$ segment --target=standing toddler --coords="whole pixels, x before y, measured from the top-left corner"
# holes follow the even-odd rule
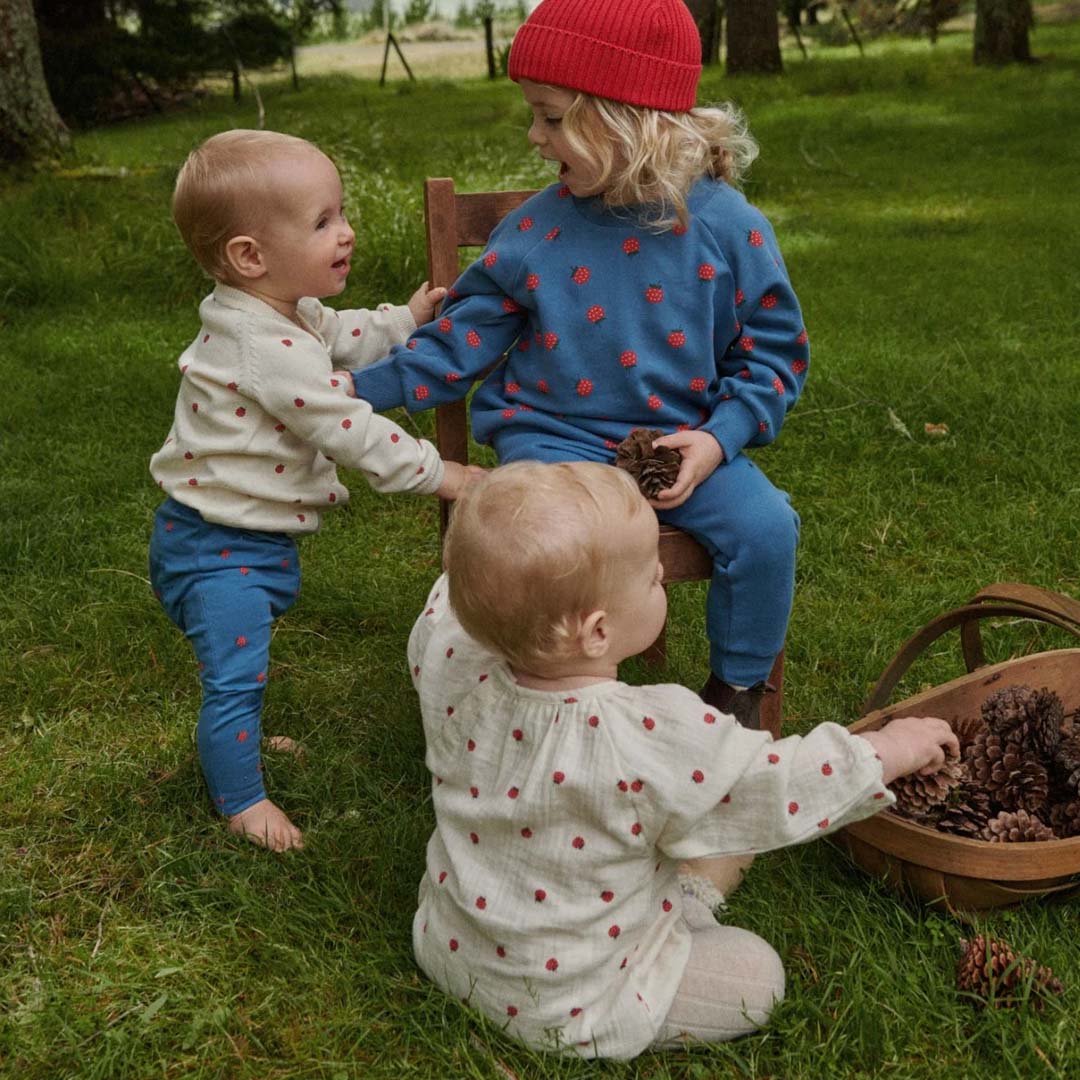
[[[346,285],[355,238],[345,214],[341,181],[332,162],[308,141],[275,132],[235,130],[213,136],[192,152],[179,173],[172,205],[184,243],[217,285],[200,306],[200,331],[179,359],[181,379],[171,432],[150,463],[151,474],[167,496],[156,515],[150,549],[151,581],[167,613],[191,640],[198,660],[203,694],[197,732],[200,759],[212,800],[233,831],[276,851],[302,845],[301,833],[265,793],[260,752],[262,697],[268,675],[271,623],[293,604],[301,582],[295,535],[315,532],[326,509],[348,502],[349,492],[337,477],[336,464],[357,469],[380,492],[406,491],[455,498],[469,473],[457,463],[443,463],[432,444],[414,438],[346,393],[332,365],[362,365],[374,360],[430,316],[443,290],[419,289],[406,306],[336,312],[318,301],[341,293]]]

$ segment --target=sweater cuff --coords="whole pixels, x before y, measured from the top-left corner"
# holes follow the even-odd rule
[[[394,340],[403,342],[416,330],[417,325],[407,305],[400,305],[380,304],[379,310],[385,312],[390,317],[392,329],[395,333]]]
[[[384,412],[404,404],[400,378],[392,355],[370,366],[350,370],[356,396],[368,402],[375,412]]]
[[[719,402],[711,417],[701,426],[701,430],[707,431],[715,437],[724,451],[724,460],[729,461],[739,454],[758,432],[758,421],[748,407],[736,398]]]
[[[436,447],[426,440],[418,440],[425,453],[425,460],[423,480],[413,489],[415,493],[425,495],[434,494],[443,482],[445,467]]]

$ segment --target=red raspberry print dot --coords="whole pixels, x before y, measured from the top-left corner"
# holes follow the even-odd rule
[[[241,635],[236,638],[235,641],[236,646],[241,648],[246,646],[249,643],[246,637]]]
[[[800,333],[796,339],[796,344],[803,345],[808,342],[808,336],[807,332],[804,328]]]
[[[450,372],[445,375],[445,381],[452,383],[460,380],[460,376],[458,373]]]
[[[521,305],[511,297],[504,297],[502,301],[502,307],[505,312],[509,314],[513,314],[521,311],[522,309]]]
[[[594,728],[598,727],[600,721],[598,716],[593,715],[588,718],[587,722],[589,726]]]
[[[184,453],[184,460],[193,460],[194,456],[190,451]]]
[[[821,765],[821,773],[825,776],[829,776],[833,774],[833,769],[830,763],[827,761]]]
[[[631,827],[631,835],[637,836],[641,834],[642,830],[642,826],[639,822],[635,822]]]
[[[391,433],[389,437],[391,442],[396,444],[400,439],[400,435],[397,433]]]
[[[235,415],[240,418],[246,417],[246,409],[242,406],[235,409]]]
[[[589,281],[591,274],[589,267],[585,266],[572,267],[571,279],[575,284],[582,285]]]
[[[486,909],[487,903],[485,896],[478,896],[475,901],[475,906],[480,910]]]
[[[489,676],[485,673],[479,674],[478,681],[483,682],[487,680]]]
[[[639,778],[633,781],[630,785],[631,791],[638,794],[644,787],[644,782]]]
[[[688,387],[694,392],[701,392],[706,389],[707,383],[704,378],[699,377],[691,380]]]
[[[764,245],[764,239],[762,234],[758,229],[753,229],[748,232],[747,241],[752,246],[759,247]]]
[[[725,794],[720,801],[723,804],[729,804],[731,800],[730,794]]]
[[[562,784],[565,779],[565,774],[561,771],[555,771],[552,776],[552,779],[555,784]]]
[[[413,389],[414,399],[422,401],[427,399],[430,393],[429,389],[425,384],[420,384]]]
[[[789,802],[787,809],[790,816],[797,813],[799,809],[799,805],[796,801]]]
[[[539,275],[535,273],[531,273],[526,276],[525,284],[528,291],[534,291],[540,283]]]
[[[247,730],[241,730],[236,737],[236,742],[242,743],[246,742],[248,738],[248,734]]]
[[[467,751],[471,752],[475,751],[476,745],[475,741],[471,737],[467,741]]]
[[[640,241],[635,237],[629,237],[622,242],[622,249],[625,254],[629,256],[634,256],[640,252]]]
[[[260,672],[256,677],[256,681],[259,683],[263,683],[267,680],[267,676],[265,672]]]
[[[231,555],[231,549],[223,549],[220,553],[220,558],[229,558]]]
[[[351,429],[352,424],[352,420],[349,418],[344,418],[341,422],[341,427],[345,430]]]
[[[534,220],[531,216],[527,216],[522,218],[518,225],[518,229],[523,232],[532,229],[534,225]]]
[[[672,229],[673,235],[680,236],[684,235],[687,231],[687,226],[681,223],[677,223]]]
[[[603,307],[599,305],[592,305],[587,309],[586,316],[589,322],[595,324],[605,320],[605,312]]]
[[[575,849],[579,850],[583,849],[585,845],[585,839],[581,836],[575,836],[572,841],[572,845]]]
[[[570,1009],[569,1015],[573,1018],[581,1014],[583,1008],[575,1007]]]
[[[817,823],[819,829],[824,829],[828,828],[829,824],[829,818],[825,818]]]
[[[620,927],[616,924],[614,924],[609,927],[608,932],[608,936],[614,939],[618,938],[621,932]]]
[[[699,784],[704,781],[704,775],[701,770],[697,769],[692,772],[691,777],[694,783]]]
[[[643,718],[642,723],[646,730],[651,731],[655,728],[655,720],[651,717],[647,716]]]
[[[778,299],[773,293],[766,293],[761,300],[761,306],[766,309],[771,309],[777,306]]]
[[[274,430],[279,433],[283,433],[286,429],[284,424],[276,424]]]
[[[457,939],[451,938],[449,941],[449,947],[451,951],[456,952],[459,947],[459,943]]]
[[[361,336],[362,332],[360,328],[354,328],[351,333],[351,336],[356,337]]]
[[[637,357],[635,352],[631,350],[626,350],[620,354],[619,360],[621,365],[625,368],[630,368],[635,366],[637,362]]]
[[[293,343],[291,339],[282,339],[281,344],[286,347],[291,347]]]
[[[559,340],[558,336],[553,332],[548,331],[543,336],[543,343],[546,350],[553,350],[557,347]]]
[[[673,906],[670,900],[665,898],[662,902],[662,910],[666,913],[671,911]]]
[[[470,841],[475,845],[479,845],[479,838],[477,833],[471,831],[470,836]]]
[[[767,759],[770,764],[777,764],[780,759],[778,754],[771,753],[767,755]]]
[[[510,788],[507,792],[507,796],[511,799],[517,799],[519,794],[519,790],[516,786]]]
[[[613,900],[615,895],[613,891],[609,890],[605,890],[600,893],[600,897],[603,902],[609,903]]]
[[[467,332],[465,340],[470,347],[477,348],[481,345],[481,338],[475,329],[471,329]]]
[[[576,386],[576,391],[579,396],[588,396],[593,391],[593,383],[588,379],[583,378],[579,380]]]
[[[498,257],[496,251],[488,251],[483,258],[483,265],[488,268],[489,268],[495,265]]]
[[[624,780],[620,779],[617,783],[617,787],[619,791],[626,793],[629,789],[629,784]]]
[[[739,347],[744,351],[749,352],[753,351],[755,343],[752,337],[745,335],[739,339]]]
[[[772,381],[772,387],[778,395],[783,395],[785,391],[783,383],[779,377],[775,377]]]
[[[885,792],[879,792],[874,794],[873,798],[876,800],[880,800],[885,798]]]
[[[340,384],[339,380],[332,377],[329,381],[332,388],[337,388]]]
[[[303,398],[298,397],[294,399],[294,406],[298,408],[302,408],[305,406],[305,402]]]
[[[545,889],[536,889],[534,892],[534,898],[535,902],[540,903],[545,901],[547,895]]]
[[[546,394],[550,392],[550,388],[548,382],[542,379],[537,382],[537,389],[541,392]]]
[[[509,382],[504,386],[505,393],[510,394],[518,393],[520,390],[520,384],[516,382]]]
[[[737,372],[738,377],[745,379],[750,379],[751,375],[749,368],[744,368]]]
[[[648,407],[654,411],[662,408],[663,403],[657,394],[650,394],[647,400]]]
[[[561,227],[554,227],[545,235],[544,240],[551,241],[557,239],[561,232]]]
[[[249,567],[243,566],[239,568],[240,575],[247,576],[250,572]]]
[[[191,407],[193,413],[198,413],[199,409],[199,405],[196,401]]]
[[[793,362],[791,366],[793,374],[797,375],[802,375],[807,369],[808,365],[806,361],[801,359],[798,359]]]
[[[758,425],[758,430],[761,434],[767,432],[768,428],[768,424],[764,421],[760,421]]]
[[[741,306],[745,300],[745,295],[742,289],[737,289],[735,295],[735,306]]]
[[[508,1005],[506,1009],[508,1016],[512,1017],[516,1017],[518,1013],[517,1007],[512,1005]]]
[[[444,333],[449,333],[452,329],[453,324],[452,321],[449,317],[444,317],[439,320],[438,329]]]
[[[512,419],[515,414],[516,416],[517,409],[513,408],[506,408],[502,410],[501,415],[504,420]]]
[[[550,957],[545,964],[545,968],[550,972],[555,972],[558,968],[558,960],[554,957]]]
[[[512,732],[512,736],[515,741],[521,741],[523,738],[523,733],[521,729],[514,729]]]
[[[521,829],[521,836],[526,839],[531,838],[533,834],[531,828],[525,827]]]
[[[452,716],[454,713],[454,706],[447,706],[446,713],[448,717]]]
[[[716,723],[716,716],[710,712],[704,713],[703,719],[706,724],[712,725]]]
[[[505,958],[506,954],[506,949],[501,945],[496,946],[496,953],[499,958]]]
[[[702,263],[698,268],[698,276],[701,281],[712,281],[715,277],[715,268],[712,264],[706,263]]]
[[[656,304],[662,302],[664,296],[662,286],[658,284],[650,284],[645,291],[645,299],[650,303]]]

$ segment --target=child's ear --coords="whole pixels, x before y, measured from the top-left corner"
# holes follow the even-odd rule
[[[229,266],[238,277],[248,280],[256,280],[264,276],[267,270],[262,252],[257,241],[253,237],[241,235],[231,238],[225,245],[225,257]]]
[[[605,611],[601,609],[592,612],[583,619],[579,630],[578,637],[582,652],[588,659],[601,659],[610,649],[610,640],[607,624],[607,616]]]

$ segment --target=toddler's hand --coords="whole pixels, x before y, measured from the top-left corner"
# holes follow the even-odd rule
[[[484,468],[473,465],[463,465],[457,462],[444,460],[444,474],[442,483],[435,493],[441,498],[448,500],[454,500],[461,496],[474,481],[488,472]]]
[[[677,448],[682,455],[679,473],[673,486],[658,493],[655,499],[650,500],[650,505],[659,510],[675,508],[686,501],[700,483],[710,475],[724,460],[723,450],[715,438],[707,432],[698,430],[677,432],[654,440],[653,445]]]
[[[429,288],[429,282],[425,281],[409,299],[408,306],[418,327],[432,320],[434,316],[436,307],[446,297],[447,291],[445,287]]]
[[[356,398],[356,394],[354,384],[350,372],[346,370],[334,370],[332,373],[332,378],[338,381],[349,397]]]
[[[884,783],[888,784],[898,777],[917,772],[931,775],[943,766],[947,757],[957,757],[959,753],[959,741],[947,722],[938,718],[909,716],[896,719],[877,731],[860,733],[861,737],[869,741],[882,761]]]

